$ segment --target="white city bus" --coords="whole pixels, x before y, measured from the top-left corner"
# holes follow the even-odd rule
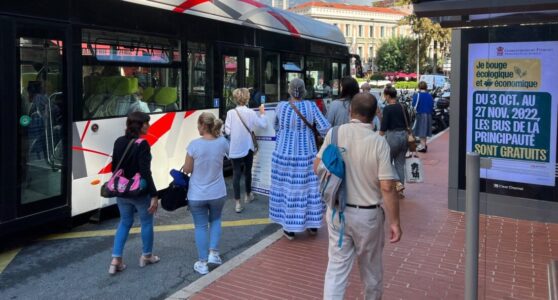
[[[319,100],[325,97],[335,97],[341,77],[349,74],[349,54],[342,34],[338,28],[303,16],[269,7],[253,0],[174,1],[170,0],[71,0],[29,1],[3,0],[0,6],[0,117],[2,124],[0,154],[0,235],[55,220],[65,220],[112,205],[115,201],[101,198],[99,194],[100,184],[109,177],[113,141],[124,132],[126,114],[134,109],[150,113],[152,125],[146,137],[152,148],[152,168],[156,186],[163,189],[169,182],[169,169],[181,167],[188,142],[197,137],[196,120],[201,112],[208,111],[223,117],[231,104],[231,91],[238,87],[249,87],[253,94],[250,104],[256,107],[262,100],[272,102],[287,98],[287,83],[291,78],[300,77],[307,82],[309,93],[306,98]]]

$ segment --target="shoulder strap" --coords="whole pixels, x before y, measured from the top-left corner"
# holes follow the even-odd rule
[[[289,102],[289,103],[292,108],[299,117],[305,124],[307,127],[311,129],[316,136],[320,135],[319,134],[316,128],[310,124],[306,118],[302,114],[298,109],[295,104],[290,101]]]
[[[131,147],[132,145],[136,140],[137,139],[132,139],[128,144],[121,158],[120,159],[119,163],[118,163],[116,168],[114,169],[118,171],[128,151]]]
[[[415,111],[416,111],[417,108],[420,100],[420,90],[417,94],[417,100],[414,107]]]
[[[251,131],[244,121],[238,110],[235,108],[234,110],[237,114],[241,122],[249,133],[251,134]]]
[[[402,110],[402,111],[404,118],[406,127],[409,132],[410,130],[409,123],[407,117],[407,115],[405,111],[405,108],[402,103],[399,103]]]

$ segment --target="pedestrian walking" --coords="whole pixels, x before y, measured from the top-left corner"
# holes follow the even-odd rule
[[[403,105],[396,100],[397,92],[395,88],[391,87],[386,87],[384,90],[384,97],[387,104],[383,111],[380,131],[380,135],[385,136],[390,148],[390,154],[391,160],[396,170],[399,180],[396,184],[396,189],[402,198],[403,196],[405,177],[405,156],[408,148],[407,139],[407,128],[405,118],[409,119],[407,112]]]
[[[373,131],[371,122],[378,104],[375,97],[367,93],[360,93],[353,97],[351,104],[351,122],[338,128],[337,145],[343,149],[343,157],[345,168],[346,206],[344,210],[344,220],[339,220],[339,214],[335,214],[332,207],[328,207],[326,215],[329,239],[328,254],[328,264],[324,285],[324,299],[343,299],[348,280],[355,258],[357,259],[361,278],[365,288],[365,299],[370,300],[381,299],[383,290],[383,269],[382,254],[385,240],[384,231],[385,207],[389,222],[390,242],[394,243],[400,240],[402,233],[399,217],[399,206],[393,183],[396,177],[391,164],[390,148],[386,140]],[[314,166],[316,170],[321,160],[324,150],[331,141],[331,130],[326,136],[324,144],[317,156]]]
[[[229,157],[231,160],[233,168],[233,185],[235,204],[235,210],[238,214],[243,210],[243,206],[241,202],[240,181],[242,174],[242,166],[244,166],[245,188],[245,194],[244,201],[246,204],[254,200],[254,196],[251,190],[253,157],[255,149],[252,133],[256,127],[267,128],[267,121],[265,117],[265,109],[263,105],[259,105],[259,114],[246,106],[250,98],[250,94],[248,88],[240,88],[233,91],[233,98],[237,106],[227,112],[225,124],[225,134],[230,137],[230,144]]]
[[[349,115],[350,102],[352,98],[355,94],[359,93],[359,87],[358,83],[355,79],[350,76],[347,76],[341,79],[341,93],[340,98],[333,101],[330,105],[327,112],[327,119],[331,126],[336,126],[350,122]]]
[[[413,129],[415,136],[419,137],[420,141],[420,145],[416,147],[418,152],[427,152],[427,147],[426,143],[427,137],[432,136],[432,114],[434,103],[432,96],[428,93],[427,88],[427,83],[422,80],[419,84],[419,92],[414,95],[413,96],[412,104],[415,109],[416,113],[416,122]]]
[[[374,131],[378,131],[380,129],[381,123],[381,110],[379,105],[377,105],[377,108],[372,122],[373,128]],[[369,83],[367,82],[366,82],[362,84],[361,88],[363,93],[370,93],[371,95],[371,87]]]
[[[222,261],[219,255],[219,245],[221,234],[221,217],[227,194],[223,172],[223,158],[229,154],[229,142],[221,135],[222,121],[209,112],[203,112],[198,119],[198,130],[201,137],[192,141],[188,146],[183,171],[185,173],[191,173],[188,192],[189,207],[194,220],[195,232],[195,241],[198,252],[198,260],[194,265],[194,270],[203,275],[208,273],[208,263],[220,265]]]
[[[281,225],[286,238],[292,240],[297,232],[308,230],[314,235],[321,226],[323,211],[323,204],[320,197],[318,179],[311,168],[317,151],[317,147],[313,130],[307,126],[303,118],[310,124],[313,124],[321,135],[325,135],[330,126],[327,120],[312,101],[302,100],[306,92],[304,83],[301,79],[295,78],[289,84],[290,99],[279,103],[276,109],[275,127],[276,131],[276,148],[272,154],[271,187],[269,210],[269,216],[272,221]]]
[[[123,261],[123,251],[131,228],[134,222],[134,210],[138,212],[141,225],[142,253],[139,259],[139,267],[159,262],[160,258],[152,254],[154,236],[153,225],[154,227],[153,215],[157,211],[158,203],[157,191],[151,174],[151,158],[150,147],[147,141],[139,138],[145,135],[150,127],[149,123],[150,117],[145,112],[132,112],[127,116],[125,135],[118,138],[114,144],[112,158],[112,173],[116,173],[116,169],[123,170],[123,175],[127,178],[132,178],[136,173],[140,174],[144,192],[138,197],[115,197],[120,214],[120,220],[115,236],[111,263],[109,269],[109,274],[113,275],[127,268]]]

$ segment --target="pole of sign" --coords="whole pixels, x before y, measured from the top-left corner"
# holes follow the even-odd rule
[[[466,258],[465,262],[466,266],[465,283],[465,300],[476,300],[478,295],[478,261],[479,239],[479,204],[480,182],[480,157],[478,153],[468,152],[466,158]]]
[[[417,33],[417,60],[416,71],[416,75],[417,83],[418,83],[420,78],[419,74],[420,70],[420,34]]]

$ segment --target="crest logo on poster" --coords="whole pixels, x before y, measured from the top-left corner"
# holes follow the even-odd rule
[[[504,47],[500,47],[502,46],[499,47],[495,50],[497,50],[497,56],[503,56],[504,54]]]

